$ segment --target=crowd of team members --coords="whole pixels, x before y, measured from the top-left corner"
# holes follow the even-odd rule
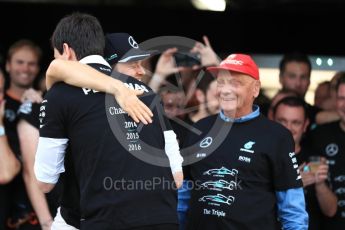
[[[178,50],[172,47],[160,54],[140,49],[133,37],[125,33],[108,34],[104,40],[102,29],[94,17],[82,14],[72,14],[59,22],[52,39],[55,60],[50,65],[42,88],[33,87],[39,78],[41,51],[39,46],[28,40],[17,41],[8,50],[4,72],[0,74],[0,119],[0,229],[236,229],[329,229],[336,230],[345,228],[345,93],[345,73],[338,72],[330,82],[321,84],[316,91],[314,105],[307,104],[304,99],[309,86],[312,67],[307,55],[299,53],[284,54],[279,67],[281,88],[273,98],[266,100],[260,89],[260,76],[255,62],[246,54],[232,54],[220,61],[206,36],[190,50],[200,55],[200,66],[176,66],[174,55]],[[144,181],[158,176],[176,184],[175,188],[164,188],[163,184],[153,190],[117,191],[104,189],[104,178]],[[121,94],[116,91],[117,83],[109,76],[113,72],[112,76],[129,86],[143,91],[141,97],[143,104],[136,104],[135,97],[141,93]],[[154,165],[144,160],[156,155],[165,155],[164,160],[170,168]],[[158,94],[165,111],[159,107],[152,109],[153,115],[147,110]],[[138,143],[120,139],[113,132],[132,138],[138,137]],[[106,95],[97,91],[113,94],[117,100],[105,104]],[[79,17],[90,21],[78,27],[72,27]],[[123,121],[129,127],[111,126],[117,120]],[[72,34],[96,34],[97,36],[80,36],[76,41]],[[184,159],[184,182],[182,173],[180,151]],[[319,156],[317,164],[310,159]],[[141,126],[132,119],[146,124]],[[148,158],[141,159],[148,152]]]

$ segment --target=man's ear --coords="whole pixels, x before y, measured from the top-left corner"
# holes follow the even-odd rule
[[[197,99],[199,103],[204,103],[205,101],[205,95],[200,89],[196,89],[195,93],[196,99]]]
[[[303,129],[304,134],[307,130],[307,128],[310,122],[309,118],[306,118]],[[307,117],[307,114],[306,115]]]
[[[254,98],[257,98],[258,97],[260,92],[261,84],[260,80],[255,80],[253,91]]]
[[[71,60],[76,61],[77,59],[75,52],[67,43],[63,43],[63,57],[64,55],[67,60]]]
[[[68,56],[70,52],[69,48],[70,49],[67,43],[63,43],[63,51],[62,55],[65,55]]]

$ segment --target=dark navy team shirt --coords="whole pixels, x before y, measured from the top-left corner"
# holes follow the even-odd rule
[[[4,227],[4,221],[5,217],[10,217],[13,219],[23,218],[25,214],[32,212],[32,207],[29,200],[24,182],[21,171],[17,175],[9,184],[4,185],[0,185],[0,203],[1,201],[0,210],[0,226],[3,225]],[[21,104],[21,102],[11,97],[6,93],[4,99],[6,100],[5,109],[4,124],[8,142],[11,149],[18,159],[21,161],[21,156],[18,133],[17,134],[18,114],[18,110]]]
[[[312,184],[308,186],[303,188],[305,196],[306,208],[307,211],[309,216],[309,224],[308,229],[311,230],[320,230],[323,216],[324,216],[319,205],[319,203],[316,195],[315,184]],[[305,144],[301,146],[301,148],[300,152],[296,154],[297,159],[299,165],[310,162],[309,161],[309,157],[316,154]],[[325,182],[328,183],[328,181]]]
[[[140,89],[144,90],[144,94],[139,98],[153,110],[154,116],[154,122],[146,126],[136,124],[120,107],[112,96],[89,89],[79,88],[62,83],[55,84],[47,93],[43,103],[45,116],[41,124],[40,136],[48,138],[67,138],[70,150],[65,157],[65,163],[72,162],[80,194],[81,229],[115,229],[130,228],[139,226],[169,223],[178,224],[176,211],[177,201],[176,189],[172,186],[173,180],[170,168],[161,166],[169,166],[169,162],[164,150],[164,140],[163,131],[170,128],[164,117],[160,116],[162,107],[159,100],[149,87],[133,78],[118,74],[116,78],[125,82],[129,88]],[[96,69],[105,70],[106,66],[92,64]]]
[[[277,207],[276,192],[302,187],[301,179],[297,170],[298,166],[294,150],[294,144],[292,136],[289,131],[279,124],[266,119],[263,115],[250,119],[243,118],[243,121],[229,122],[224,121],[218,114],[201,120],[194,126],[201,131],[202,135],[191,135],[188,141],[188,145],[193,145],[194,149],[190,151],[189,156],[200,159],[189,166],[190,175],[195,184],[192,194],[187,229],[279,229],[280,225],[277,219]]]
[[[12,150],[16,155],[19,159],[20,157],[20,151],[19,140],[17,131],[18,117],[18,110],[21,104],[21,102],[11,97],[7,94],[5,94],[5,98],[4,99],[6,100],[5,109],[4,124],[9,144]]]
[[[314,155],[320,155],[324,157],[328,160],[330,179],[329,177],[330,185],[331,189],[336,195],[338,199],[338,203],[337,212],[335,216],[331,218],[324,217],[322,220],[323,222],[323,229],[342,230],[345,226],[345,132],[340,127],[339,121],[333,122],[319,126],[312,131],[307,142],[311,144]]]

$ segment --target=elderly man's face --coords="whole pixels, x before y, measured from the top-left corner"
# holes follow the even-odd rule
[[[224,112],[226,116],[239,118],[252,112],[252,107],[254,99],[258,96],[260,88],[260,82],[247,75],[235,72],[231,72],[222,70],[218,72],[217,79],[217,94],[221,108]]]

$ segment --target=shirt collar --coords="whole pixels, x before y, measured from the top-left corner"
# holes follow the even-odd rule
[[[255,118],[259,116],[260,114],[260,109],[258,105],[253,105],[253,112],[251,112],[251,113],[239,118],[233,118],[227,117],[224,113],[222,109],[219,114],[220,118],[226,122],[242,123]]]
[[[81,63],[86,64],[88,64],[95,63],[104,65],[109,67],[110,68],[112,67],[109,64],[102,56],[98,55],[90,55],[85,57],[78,61]]]

